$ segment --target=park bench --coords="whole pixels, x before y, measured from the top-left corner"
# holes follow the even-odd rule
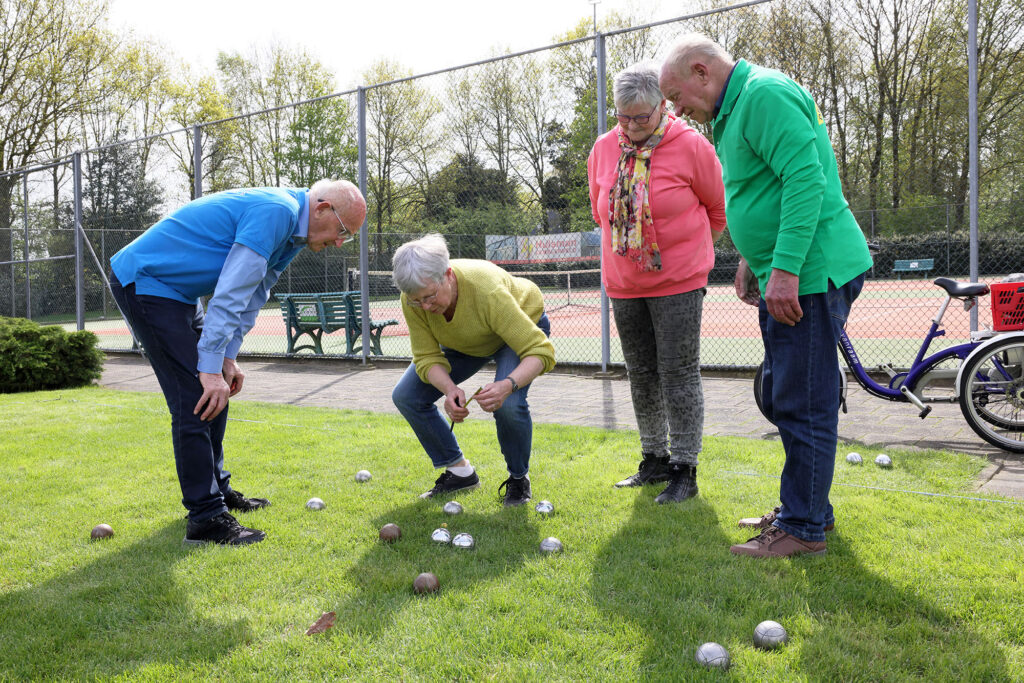
[[[360,292],[326,292],[301,294],[281,293],[275,295],[279,300],[287,331],[287,353],[291,354],[309,348],[317,354],[324,354],[321,337],[343,329],[346,335],[346,355],[361,351],[363,347],[354,345],[362,334]],[[398,322],[398,320],[371,321],[371,349],[375,355],[381,355],[380,336],[383,329]],[[308,335],[313,343],[297,344],[303,335]]]
[[[928,258],[926,259],[917,259],[895,260],[893,270],[899,280],[903,273],[912,273],[919,272],[925,275],[934,268],[934,259]]]

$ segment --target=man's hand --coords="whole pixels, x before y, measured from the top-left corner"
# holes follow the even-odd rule
[[[802,310],[798,302],[799,284],[799,276],[776,268],[772,270],[764,296],[769,314],[776,320],[781,323],[792,326],[799,322],[802,317]]]
[[[229,396],[233,397],[241,391],[245,378],[245,374],[237,364],[234,359],[225,358],[223,362],[222,371],[223,376],[230,389]]]
[[[454,423],[461,423],[469,414],[469,410],[465,407],[466,401],[465,393],[457,386],[453,386],[452,390],[446,395],[445,402],[445,411]]]
[[[202,409],[200,417],[203,421],[213,420],[220,414],[228,404],[228,400],[231,389],[221,374],[199,372],[199,378],[204,391],[194,409],[194,414],[199,414]]]
[[[503,404],[504,400],[513,393],[512,388],[512,383],[505,378],[500,381],[488,384],[480,391],[476,398],[482,410],[489,413],[493,413],[499,409]]]
[[[734,284],[737,297],[744,303],[755,306],[759,304],[760,295],[758,282],[748,265],[745,259],[741,258],[738,266]]]

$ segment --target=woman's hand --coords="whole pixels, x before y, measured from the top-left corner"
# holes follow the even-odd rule
[[[445,406],[445,411],[451,420],[456,423],[461,423],[469,414],[469,410],[465,407],[466,401],[465,393],[458,386],[454,386],[452,390],[446,395],[444,406]]]
[[[476,399],[480,406],[485,412],[492,413],[500,409],[506,399],[513,393],[512,382],[507,379],[502,380],[488,384],[477,394]]]

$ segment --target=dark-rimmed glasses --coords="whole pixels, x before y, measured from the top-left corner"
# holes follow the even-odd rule
[[[327,202],[339,222],[341,229],[338,237],[335,241],[335,246],[339,247],[347,242],[356,238],[357,234],[350,232],[345,225],[340,216],[330,202]],[[317,202],[323,202],[326,200],[318,199]]]
[[[655,105],[654,109],[650,113],[643,115],[632,116],[623,114],[616,113],[615,116],[619,123],[624,126],[628,125],[631,120],[635,122],[639,125],[646,125],[659,107],[659,105]]]

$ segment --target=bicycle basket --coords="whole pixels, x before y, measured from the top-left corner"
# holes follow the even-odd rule
[[[997,331],[1024,330],[1024,282],[1012,282],[1010,283],[994,283],[990,285],[992,314],[993,318],[993,329]]]

